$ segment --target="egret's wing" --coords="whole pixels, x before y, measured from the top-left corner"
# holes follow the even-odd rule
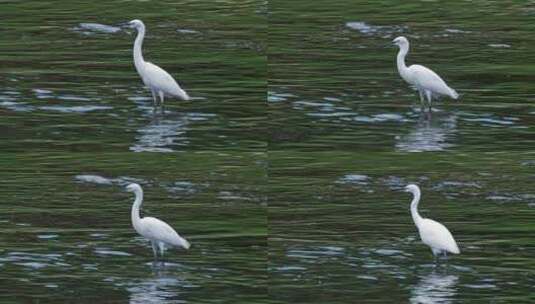
[[[145,77],[148,86],[154,87],[162,91],[168,95],[175,96],[186,100],[190,98],[186,93],[178,84],[172,76],[164,70],[158,66],[149,62],[145,63],[144,71],[146,75]]]
[[[445,250],[449,252],[458,254],[460,251],[455,240],[449,230],[445,226],[440,223],[430,219],[423,219],[423,221],[419,228],[420,236],[423,242],[431,247],[440,249]]]
[[[449,88],[443,79],[433,71],[430,69],[421,65],[411,65],[409,69],[415,82],[416,86],[426,89],[434,93],[451,96],[453,89]]]
[[[187,240],[183,238],[170,226],[166,223],[156,218],[152,217],[145,217],[141,219],[141,225],[143,228],[144,236],[150,239],[158,240],[171,245],[181,247],[188,249],[190,245]]]

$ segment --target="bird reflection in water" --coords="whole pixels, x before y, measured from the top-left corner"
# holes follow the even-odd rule
[[[180,293],[191,285],[178,276],[175,272],[171,272],[161,265],[157,263],[152,266],[153,273],[152,276],[144,280],[137,282],[127,289],[130,293],[130,299],[129,303],[133,304],[142,303],[184,303],[186,302],[180,299]]]
[[[130,147],[130,150],[136,152],[175,152],[177,147],[186,146],[189,142],[186,136],[186,132],[188,131],[188,120],[186,116],[180,116],[174,117],[169,116],[164,118],[158,116],[154,116],[149,124],[142,127],[137,130],[136,142]]]
[[[415,304],[445,304],[452,303],[457,293],[457,288],[456,288],[459,278],[457,275],[447,274],[442,274],[434,270],[432,272],[426,275],[422,276],[416,286],[412,289],[410,303]]]
[[[443,151],[455,145],[450,141],[455,135],[457,127],[457,115],[453,114],[441,115],[443,113],[438,113],[439,115],[433,115],[432,118],[421,112],[417,125],[406,135],[397,137],[396,148],[398,151],[411,152]]]

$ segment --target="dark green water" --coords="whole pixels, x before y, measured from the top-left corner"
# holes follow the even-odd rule
[[[535,154],[532,150],[534,136],[535,56],[535,8],[523,1],[285,1],[249,1],[0,1],[0,231],[0,303],[529,303],[534,301],[535,269],[533,235],[535,216]],[[144,57],[168,70],[195,99],[189,102],[166,100],[166,115],[154,115],[149,91],[144,88],[132,64],[133,32],[113,27],[136,17],[147,24]],[[430,118],[421,113],[417,94],[400,79],[395,66],[396,49],[390,41],[401,34],[412,41],[407,62],[423,64],[438,72],[461,96],[460,101],[446,100],[436,103]],[[163,219],[193,244],[189,251],[168,250],[165,264],[154,264],[150,245],[132,229],[130,221],[131,194],[124,191],[124,184],[139,182],[145,190],[144,214]],[[400,190],[408,183],[419,183],[423,192],[420,212],[449,226],[463,253],[435,266],[430,250],[421,243],[409,214],[410,196]]]
[[[0,138],[1,143],[0,228],[0,303],[266,303],[267,211],[265,117],[267,4],[260,1],[219,2],[207,1],[0,1]],[[133,66],[131,50],[136,33],[106,27],[138,18],[148,26],[144,49],[145,58],[161,66],[177,79],[194,99],[190,102],[166,101],[166,115],[154,115],[149,91],[144,88]],[[144,214],[158,217],[167,222],[192,243],[190,251],[168,250],[165,265],[153,265],[152,251],[147,241],[137,235],[131,226],[129,213],[134,196],[124,191],[124,185],[132,181],[140,183],[145,191]]]
[[[269,176],[269,264],[271,297],[285,303],[531,303],[535,278],[533,231],[535,227],[535,179],[533,145],[535,52],[533,54],[535,11],[532,5],[518,1],[271,1],[270,6],[269,66],[270,77],[268,102],[270,115]],[[459,102],[447,100],[436,103],[430,120],[421,114],[418,94],[399,78],[395,63],[396,49],[390,42],[399,35],[407,36],[412,44],[406,63],[421,63],[436,71],[462,95]],[[419,183],[423,192],[420,210],[424,216],[440,221],[450,228],[463,253],[450,258],[448,263],[435,267],[430,249],[421,243],[409,213],[410,196],[400,191],[407,183]]]

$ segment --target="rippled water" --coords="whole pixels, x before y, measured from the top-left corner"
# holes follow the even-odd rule
[[[534,211],[533,168],[533,99],[535,93],[529,63],[534,62],[532,26],[535,11],[526,3],[472,1],[468,2],[332,1],[270,1],[270,77],[268,100],[270,115],[269,264],[271,295],[284,303],[529,303],[535,279],[533,232]],[[398,74],[395,65],[396,48],[391,45],[392,39],[401,34],[412,41],[407,63],[419,63],[438,71],[461,95],[460,101],[444,100],[435,103],[430,117],[421,112],[418,94],[405,84]],[[408,183],[418,183],[422,189],[421,213],[448,226],[459,243],[462,253],[435,268],[431,251],[420,241],[409,212],[410,196],[400,190]]]
[[[535,62],[533,27],[535,12],[529,2],[436,2],[296,0],[267,1],[112,1],[93,3],[74,1],[31,1],[2,3],[0,14],[0,125],[1,131],[0,244],[1,295],[3,302],[261,303],[529,303],[535,280],[533,233],[535,198],[534,181],[535,156],[532,152],[535,92],[530,62]],[[133,67],[131,49],[135,34],[117,24],[136,18],[146,22],[145,58],[167,69],[194,98],[189,103],[167,99],[165,113],[154,113],[150,93],[143,86]],[[397,51],[390,41],[401,34],[412,41],[407,63],[421,63],[439,72],[461,95],[459,102],[446,99],[435,103],[431,114],[421,112],[418,95],[399,78],[394,62]],[[137,182],[145,189],[144,213],[165,220],[192,243],[190,251],[168,250],[164,263],[154,263],[150,245],[133,231],[129,216],[133,195],[124,192],[125,184]],[[400,190],[408,183],[418,183],[424,192],[420,212],[449,226],[463,253],[436,265],[429,249],[421,243],[409,214],[410,196]]]
[[[526,302],[534,282],[532,257],[534,253],[531,230],[534,211],[535,192],[531,188],[533,173],[532,157],[525,155],[518,160],[507,160],[507,153],[476,153],[465,155],[427,153],[377,154],[356,158],[351,152],[295,152],[291,155],[282,152],[269,155],[272,160],[270,203],[270,270],[276,290],[272,294],[288,302],[321,302],[347,303],[356,298],[377,302],[449,303],[472,299],[495,299],[499,303],[511,301]],[[410,196],[400,190],[408,183],[417,183],[422,187],[423,195],[420,211],[424,216],[439,220],[449,227],[461,247],[462,255],[450,257],[448,262],[435,267],[431,252],[419,239],[409,212]],[[497,163],[496,158],[504,159]]]
[[[266,3],[257,1],[224,2],[124,1],[89,2],[71,1],[7,1],[0,6],[0,121],[2,149],[0,160],[2,164],[0,195],[0,275],[3,302],[61,303],[266,303],[266,195],[265,190],[266,140],[258,135],[264,133],[266,69]],[[181,83],[194,99],[190,102],[167,99],[165,114],[153,113],[151,94],[144,87],[133,66],[131,48],[136,34],[117,25],[135,18],[141,19],[147,24],[147,36],[144,44],[145,58],[163,67]],[[164,264],[154,264],[150,245],[133,230],[130,222],[131,194],[124,191],[124,186],[131,182],[141,183],[145,191],[144,214],[161,218],[189,240],[193,246],[188,251],[167,250]]]
[[[21,147],[45,150],[63,149],[119,152],[128,149],[135,151],[196,151],[206,149],[224,149],[253,152],[262,150],[266,147],[265,139],[256,135],[262,130],[265,118],[266,44],[267,25],[265,14],[265,3],[259,1],[214,4],[210,2],[179,3],[167,2],[156,8],[152,2],[133,2],[131,12],[125,11],[123,2],[89,5],[71,3],[30,1],[3,5],[2,39],[0,45],[2,68],[0,95],[0,110],[3,115],[2,125],[7,131],[2,134],[4,149],[20,151]],[[135,35],[131,30],[123,30],[115,25],[133,18],[143,19],[148,27],[144,47],[145,58],[162,66],[174,76],[193,97],[191,103],[167,99],[165,117],[154,117],[150,92],[144,87],[133,66],[131,49]],[[96,18],[94,12],[107,11],[106,17]],[[132,137],[138,138],[137,144],[130,141]]]

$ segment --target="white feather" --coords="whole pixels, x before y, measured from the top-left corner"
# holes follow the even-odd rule
[[[137,233],[146,238],[152,242],[155,258],[157,258],[157,249],[159,248],[162,256],[164,254],[165,246],[170,247],[181,247],[186,249],[190,249],[190,243],[182,237],[170,226],[166,223],[154,217],[148,217],[140,218],[140,209],[143,202],[143,189],[137,184],[134,183],[127,186],[127,190],[135,193],[135,200],[132,206],[131,217],[132,224]]]
[[[405,187],[405,191],[412,193],[414,197],[411,203],[410,209],[413,220],[419,232],[422,242],[430,247],[434,255],[437,255],[443,252],[447,252],[455,254],[459,254],[460,252],[459,248],[450,231],[442,224],[436,221],[426,218],[422,218],[418,212],[418,205],[420,200],[421,194],[419,187],[416,185],[412,184]]]
[[[432,248],[437,249],[440,251],[446,251],[455,254],[459,254],[460,251],[452,235],[448,229],[442,224],[431,219],[424,218],[421,223],[418,227],[419,234],[422,242]]]
[[[440,95],[445,95],[450,97],[454,99],[458,99],[458,94],[454,90],[448,86],[442,78],[430,69],[424,66],[415,64],[408,67],[410,83],[420,89],[428,90],[435,94]]]
[[[416,87],[420,93],[421,97],[426,95],[430,104],[433,95],[437,96],[442,95],[448,96],[454,99],[458,99],[459,95],[454,89],[450,88],[440,76],[430,69],[421,65],[414,64],[409,67],[406,66],[405,62],[405,58],[409,50],[409,41],[404,37],[397,37],[393,42],[400,47],[397,57],[397,66],[400,76],[408,83]]]
[[[143,69],[143,73],[139,73],[145,85],[153,90],[158,91],[156,92],[162,91],[166,95],[172,97],[177,97],[183,100],[189,100],[190,98],[188,94],[182,89],[171,75],[164,70],[158,66],[150,62],[144,62]]]
[[[190,245],[188,241],[183,238],[171,227],[166,223],[156,218],[152,217],[143,217],[140,221],[139,229],[138,233],[148,239],[154,241],[164,242],[167,245],[175,247],[181,247],[189,250]]]
[[[153,95],[154,103],[156,105],[158,96],[162,105],[164,101],[164,96],[176,97],[183,100],[189,100],[190,98],[188,94],[182,89],[171,75],[155,64],[145,61],[142,54],[142,45],[145,34],[145,26],[141,20],[133,20],[128,23],[137,30],[138,34],[135,41],[133,49],[133,54],[135,67],[143,82],[151,91]]]

